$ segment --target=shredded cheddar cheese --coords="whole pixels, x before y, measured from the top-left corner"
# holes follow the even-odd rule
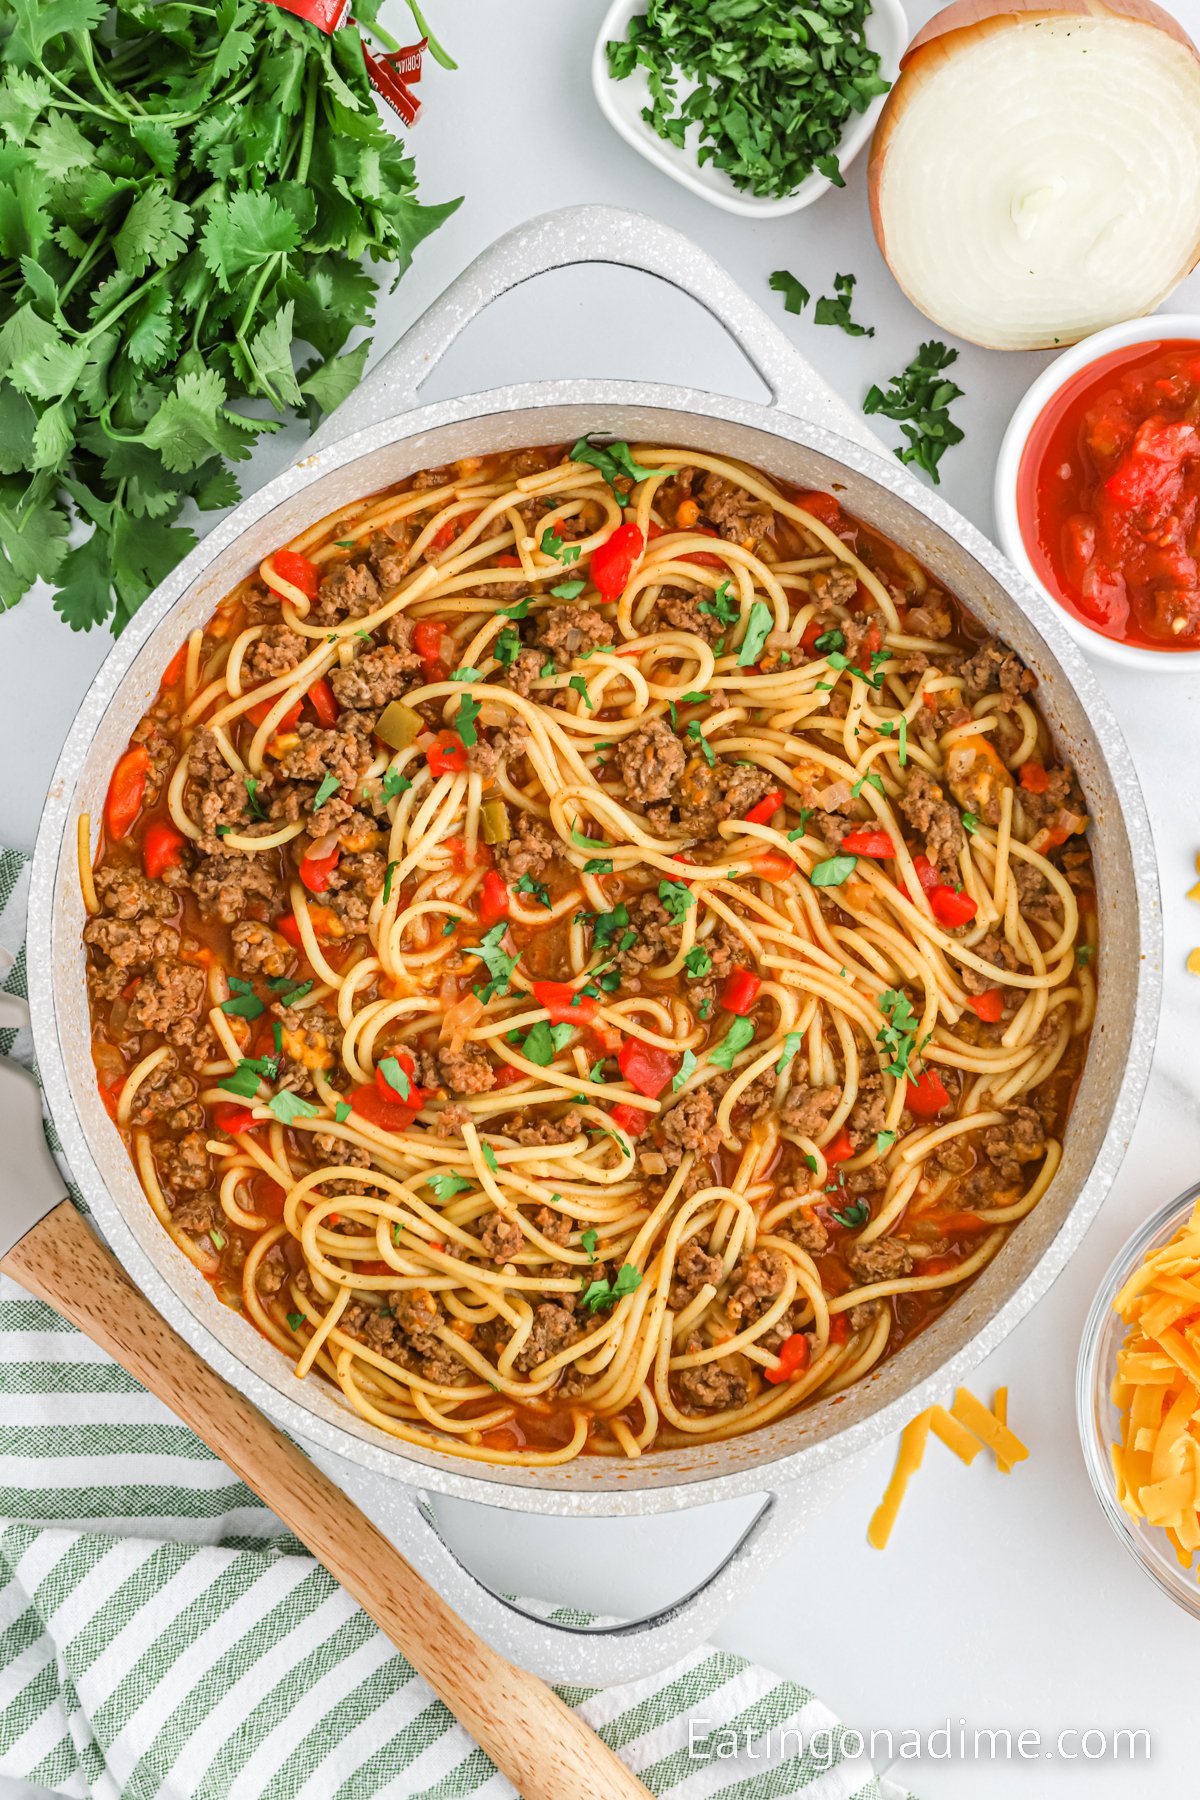
[[[1007,1426],[1008,1388],[997,1389],[994,1407],[990,1410],[969,1390],[959,1387],[950,1411],[939,1405],[932,1406],[912,1420],[902,1434],[896,1464],[880,1505],[873,1515],[868,1528],[868,1540],[875,1549],[885,1549],[912,1476],[920,1468],[930,1431],[969,1467],[984,1448],[992,1450],[999,1472],[1008,1473],[1015,1464],[1028,1458],[1028,1449]]]
[[[1115,1310],[1129,1328],[1112,1388],[1112,1401],[1123,1414],[1122,1441],[1111,1451],[1119,1502],[1131,1517],[1165,1529],[1182,1566],[1190,1567],[1200,1543],[1200,1203],[1170,1242],[1148,1256],[1113,1301]],[[1200,952],[1193,952],[1197,970],[1200,974]]]

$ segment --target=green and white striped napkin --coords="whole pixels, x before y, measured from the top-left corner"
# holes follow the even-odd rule
[[[270,1512],[179,1422],[74,1328],[0,1277],[0,1773],[73,1797],[109,1800],[442,1800],[511,1800],[514,1791],[378,1630]],[[769,1800],[802,1792],[808,1800],[906,1800],[904,1790],[874,1775],[836,1719],[811,1692],[732,1655],[707,1646],[655,1678],[607,1690],[559,1690],[656,1793],[682,1800]],[[23,940],[28,865],[13,852],[0,852],[0,974],[7,992],[25,992]],[[688,1721],[698,1714],[715,1725],[709,1743],[689,1746]],[[29,1041],[3,1030],[0,1053],[31,1060]],[[743,1749],[728,1756],[732,1726]]]

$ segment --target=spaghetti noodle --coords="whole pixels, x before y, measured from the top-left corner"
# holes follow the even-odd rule
[[[160,1219],[217,1290],[297,1365],[336,1383],[355,1412],[390,1435],[471,1460],[532,1465],[728,1438],[851,1386],[939,1313],[986,1265],[1052,1180],[1094,1010],[1093,898],[1084,804],[1030,696],[1034,680],[903,552],[846,515],[829,494],[790,494],[755,469],[688,449],[580,444],[462,461],[340,510],[267,559],[179,650],[116,772],[93,876],[86,825],[80,839],[96,1063],[103,1092]]]

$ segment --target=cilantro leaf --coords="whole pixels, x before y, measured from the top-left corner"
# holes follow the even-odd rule
[[[565,1023],[554,1025],[542,1019],[529,1028],[521,1045],[524,1055],[531,1061],[540,1066],[548,1066],[559,1051],[573,1041],[577,1034],[575,1026]]]
[[[290,1126],[298,1119],[319,1116],[320,1108],[290,1091],[284,1090],[272,1096],[267,1103],[268,1109],[278,1121],[286,1126]]]
[[[809,877],[812,886],[820,888],[838,886],[844,883],[856,866],[857,856],[848,854],[833,857],[814,866]]]
[[[946,451],[963,440],[964,432],[950,419],[949,408],[953,400],[962,396],[962,390],[942,374],[957,358],[958,352],[932,339],[922,344],[916,356],[900,373],[891,377],[886,392],[872,384],[862,404],[865,415],[881,414],[900,423],[907,445],[894,452],[904,464],[914,463],[939,484],[938,465]]]
[[[484,964],[491,979],[485,987],[476,991],[485,1004],[495,995],[503,996],[508,993],[513,972],[519,960],[520,953],[507,954],[501,946],[508,929],[507,921],[502,921],[487,932],[479,945],[468,947],[467,953],[477,956]]]
[[[727,1070],[731,1068],[735,1055],[752,1041],[755,1035],[755,1028],[750,1019],[739,1017],[733,1020],[729,1031],[721,1042],[708,1053],[708,1063]]]
[[[589,1284],[585,1282],[580,1304],[587,1310],[593,1313],[611,1308],[619,1300],[636,1291],[642,1282],[642,1273],[632,1265],[625,1263],[618,1272],[615,1281],[611,1283],[607,1280],[594,1281]]]
[[[757,663],[763,651],[767,637],[774,624],[774,612],[766,603],[756,600],[751,607],[745,632],[738,654],[737,661],[739,666],[746,667]]]
[[[671,1087],[673,1092],[679,1092],[698,1065],[698,1060],[692,1051],[689,1049],[684,1051],[679,1069],[671,1079]]]
[[[714,617],[723,625],[730,626],[737,622],[740,617],[740,606],[730,595],[730,583],[726,579],[717,588],[714,593],[699,602],[699,611]]]
[[[228,976],[229,984],[233,995],[221,1003],[221,1010],[230,1016],[240,1017],[250,1020],[257,1018],[265,1011],[265,1004],[256,994],[252,983],[236,976]]]
[[[847,1230],[857,1230],[866,1224],[870,1217],[870,1209],[866,1200],[858,1199],[840,1210],[831,1209],[830,1217]]]
[[[712,971],[713,963],[710,953],[703,945],[696,944],[685,954],[684,965],[690,979],[702,979]]]
[[[313,813],[317,812],[337,791],[341,784],[339,777],[326,773],[323,777],[316,791],[313,802]]]
[[[775,1065],[775,1074],[783,1074],[801,1048],[803,1041],[803,1033],[796,1031],[786,1033],[783,1043],[780,1056]]]
[[[813,317],[816,324],[837,326],[849,336],[874,336],[874,327],[866,327],[852,319],[850,310],[857,277],[851,274],[837,274],[834,281],[835,296],[823,296],[816,301]]]
[[[469,749],[477,744],[478,738],[475,723],[480,711],[480,704],[468,695],[464,695],[454,717],[455,727],[464,745]]]
[[[596,468],[617,497],[623,500],[625,496],[623,490],[617,486],[618,480],[624,479],[637,483],[644,479],[671,474],[675,471],[651,469],[641,466],[634,460],[628,444],[622,441],[615,441],[606,446],[593,445],[587,437],[581,437],[572,448],[570,455],[572,461],[585,463]]]
[[[658,896],[672,922],[681,924],[695,904],[695,897],[686,884],[663,879],[658,886]]]
[[[523,873],[513,885],[513,892],[531,895],[541,906],[549,909],[552,905],[548,887],[544,884],[538,882],[528,873]]]
[[[469,1179],[450,1173],[440,1172],[426,1176],[426,1184],[439,1201],[444,1201],[461,1192],[469,1190],[473,1184]]]
[[[793,314],[800,314],[811,298],[810,291],[788,270],[781,269],[772,273],[769,279],[769,287],[784,296],[784,306],[786,311]]]

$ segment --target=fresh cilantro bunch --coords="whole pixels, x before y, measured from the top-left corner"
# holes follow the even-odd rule
[[[894,452],[904,464],[914,463],[929,474],[935,484],[939,484],[938,464],[947,450],[962,441],[964,432],[950,417],[949,405],[964,392],[943,372],[957,360],[958,352],[935,339],[921,344],[919,352],[900,373],[891,377],[886,392],[872,384],[863,401],[863,413],[870,415],[878,413],[898,422],[908,443]]]
[[[459,204],[418,205],[412,163],[376,113],[356,25],[331,36],[260,0],[0,0],[0,609],[14,606],[39,576],[60,588],[55,607],[74,630],[109,621],[115,634],[196,539],[175,521],[189,498],[204,512],[233,504],[240,490],[229,468],[289,410],[316,419],[353,391],[370,345],[339,355],[352,329],[372,323],[376,287],[361,260],[394,263],[398,280],[418,243]],[[357,6],[358,22],[374,31],[375,0]],[[292,364],[296,343],[312,352],[297,373]]]
[[[843,187],[836,151],[848,121],[891,85],[879,73],[879,57],[866,46],[865,25],[871,10],[869,0],[813,0],[805,6],[772,0],[649,0],[646,11],[631,18],[627,38],[606,44],[610,75],[620,81],[640,66],[646,70],[651,102],[641,116],[663,138],[683,149],[690,126],[697,125],[697,159],[724,171],[736,186],[760,196],[786,196],[816,170]],[[695,87],[679,102],[676,89],[681,78]]]

